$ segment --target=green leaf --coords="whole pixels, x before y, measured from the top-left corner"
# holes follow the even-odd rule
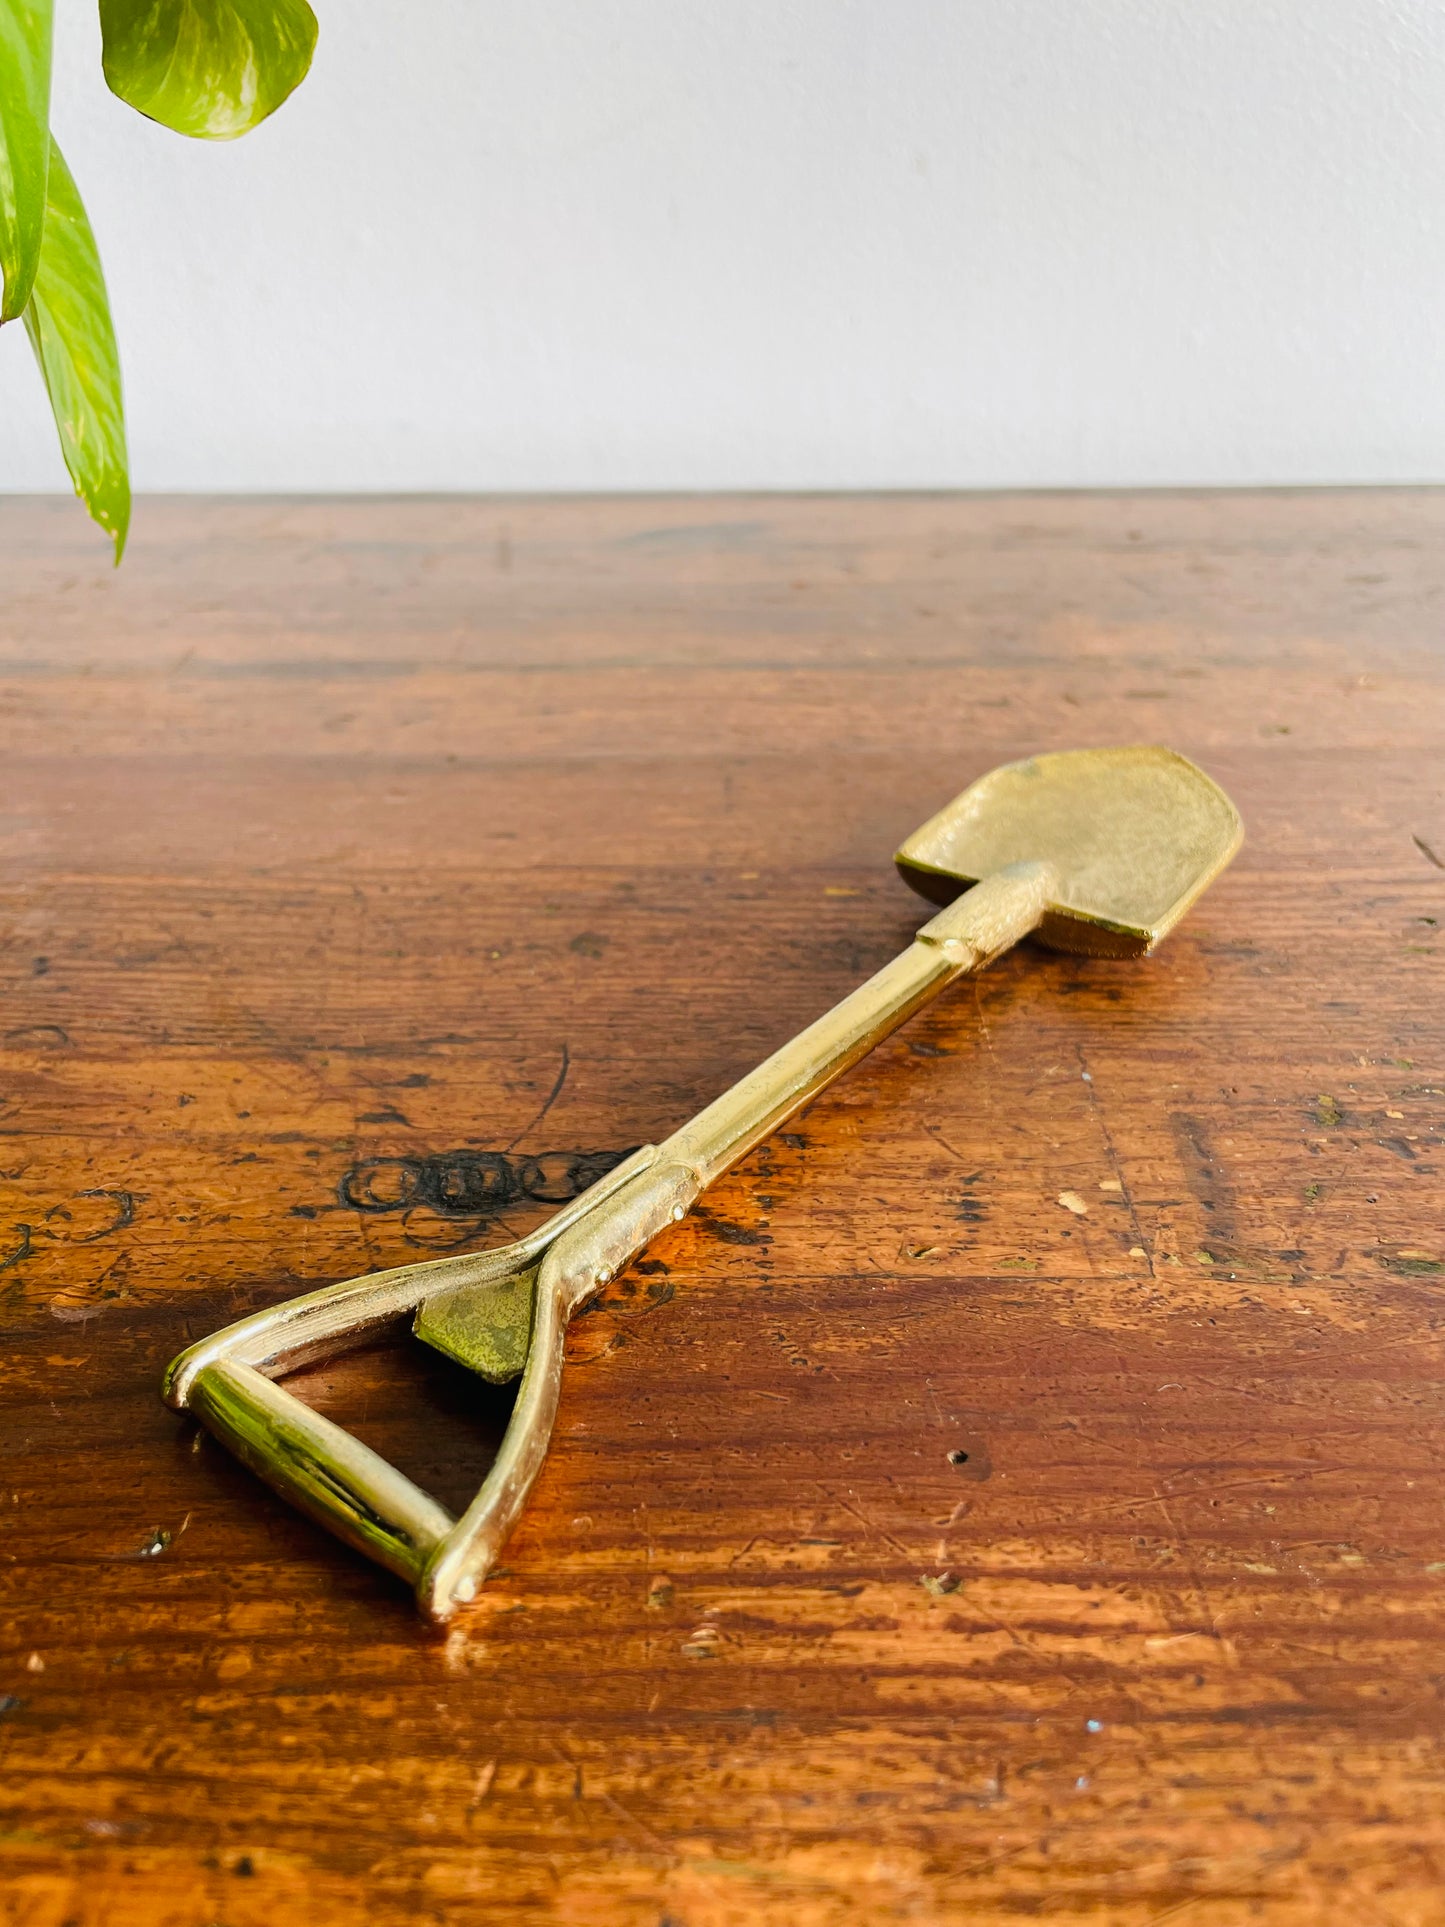
[[[31,296],[23,317],[45,381],[65,460],[76,489],[95,521],[114,537],[117,564],[123,551],[131,507],[119,361],[102,270],[91,227],[67,164],[52,140],[43,246]]]
[[[48,127],[52,31],[52,0],[0,0],[0,270],[5,281],[0,323],[16,319],[28,302],[40,255],[45,213],[50,147]]]
[[[317,36],[317,20],[306,0],[100,0],[105,78],[114,93],[138,111],[179,133],[198,138],[228,140],[248,132],[279,107],[308,72]]]

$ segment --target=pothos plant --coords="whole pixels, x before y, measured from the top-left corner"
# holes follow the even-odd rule
[[[130,490],[119,358],[98,250],[79,192],[49,126],[53,0],[0,0],[0,325],[22,318],[43,377],[69,474],[94,520],[113,538],[118,563],[130,520]],[[224,141],[247,133],[279,106],[308,72],[318,26],[307,0],[99,0],[104,76],[113,94],[145,116],[189,137]]]

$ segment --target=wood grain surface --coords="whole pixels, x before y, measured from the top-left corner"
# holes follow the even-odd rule
[[[1445,494],[144,502],[120,573],[70,502],[0,503],[0,1304],[0,1918],[10,1927],[324,1927],[425,1922],[690,1927],[896,1922],[1435,1927],[1445,1918],[1445,1270],[1441,920],[1445,918]],[[1155,959],[1127,966],[1022,951],[931,1008],[730,1177],[573,1327],[559,1432],[529,1512],[480,1603],[443,1636],[423,1627],[404,1588],[293,1513],[157,1397],[168,1356],[243,1311],[359,1270],[515,1235],[605,1156],[666,1131],[890,955],[920,918],[888,862],[899,838],[988,766],[1034,749],[1161,740],[1202,761],[1244,811],[1247,848]],[[315,1368],[289,1383],[456,1507],[480,1482],[507,1398],[405,1343]]]

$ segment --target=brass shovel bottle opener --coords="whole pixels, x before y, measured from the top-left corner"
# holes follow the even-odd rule
[[[1188,760],[1159,747],[1053,753],[1001,767],[974,784],[907,840],[894,858],[906,881],[944,908],[920,929],[910,947],[658,1146],[643,1146],[529,1236],[499,1249],[393,1269],[333,1285],[248,1317],[183,1352],[167,1369],[163,1394],[173,1407],[190,1410],[262,1478],[345,1541],[411,1582],[423,1613],[440,1622],[475,1596],[518,1517],[545,1454],[559,1400],[566,1324],[582,1303],[632,1261],[721,1174],[942,989],[1031,934],[1052,948],[1118,959],[1146,954],[1230,860],[1242,839],[1239,815],[1221,790]],[[502,1446],[481,1490],[459,1520],[352,1436],[273,1383],[289,1369],[356,1344],[410,1313],[417,1336],[497,1384],[522,1377]]]

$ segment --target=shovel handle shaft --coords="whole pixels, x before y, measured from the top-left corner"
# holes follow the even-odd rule
[[[983,966],[1039,925],[1057,881],[1051,866],[1034,863],[1014,866],[979,883],[925,924],[909,948],[658,1146],[649,1163],[550,1245],[533,1292],[532,1320],[522,1384],[502,1448],[477,1498],[450,1534],[435,1547],[417,1588],[423,1610],[440,1622],[475,1595],[521,1510],[543,1461],[558,1404],[567,1319],[584,1300],[632,1261],[659,1231],[681,1219],[692,1202],[710,1183],[954,979]]]
[[[1051,865],[1042,863],[1015,864],[975,885],[922,926],[911,946],[715,1100],[659,1147],[659,1161],[691,1168],[703,1189],[960,975],[980,969],[1036,928],[1047,909],[1056,879]]]

